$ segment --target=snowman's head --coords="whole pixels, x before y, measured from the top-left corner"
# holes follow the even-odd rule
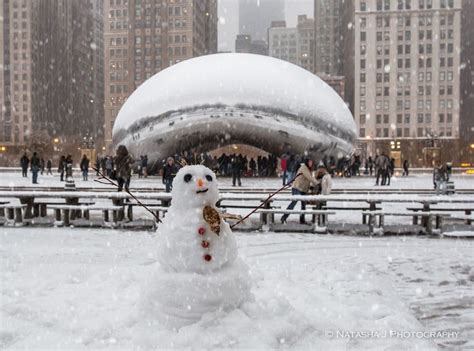
[[[179,207],[184,209],[189,208],[193,208],[205,206],[214,206],[218,200],[219,196],[216,175],[208,168],[201,165],[196,165],[192,166],[186,166],[180,169],[173,180],[172,197],[172,203],[173,207]]]

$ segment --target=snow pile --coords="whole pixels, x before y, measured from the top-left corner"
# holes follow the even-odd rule
[[[215,173],[203,166],[187,166],[180,169],[173,182],[172,203],[167,214],[158,230],[158,260],[160,265],[150,284],[145,287],[144,308],[150,317],[159,319],[163,324],[174,328],[197,322],[206,313],[222,310],[229,310],[235,308],[249,297],[250,286],[248,268],[237,256],[237,247],[234,235],[229,226],[218,215],[215,206],[219,198]],[[205,209],[217,216],[213,221],[205,216]]]

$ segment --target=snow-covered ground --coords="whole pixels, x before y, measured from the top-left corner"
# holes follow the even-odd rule
[[[176,331],[170,331],[142,318],[145,307],[140,303],[147,281],[156,268],[156,233],[74,229],[1,228],[0,233],[0,280],[1,284],[0,335],[0,348],[15,349],[72,349],[95,348],[125,349],[178,348],[198,349],[225,348],[334,350],[341,349],[435,349],[440,346],[456,349],[474,348],[474,273],[473,242],[468,240],[443,240],[418,237],[392,237],[370,238],[301,234],[237,234],[240,255],[251,268],[254,298],[236,310],[207,315],[199,322]]]

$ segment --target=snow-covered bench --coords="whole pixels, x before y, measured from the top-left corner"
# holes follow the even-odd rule
[[[364,215],[368,216],[369,220],[369,234],[372,234],[376,225],[376,217],[379,217],[378,227],[383,229],[384,223],[384,216],[406,216],[411,217],[415,215],[417,216],[426,217],[426,233],[431,235],[433,230],[432,225],[432,219],[435,218],[436,220],[436,224],[435,228],[441,230],[443,223],[443,218],[451,216],[445,212],[433,211],[425,211],[414,214],[413,212],[405,212],[383,211],[363,211]]]
[[[102,211],[103,215],[104,222],[110,222],[109,211],[113,212],[112,213],[112,221],[115,225],[118,220],[118,212],[123,210],[123,206],[107,205],[95,205],[91,206],[85,205],[55,205],[50,207],[50,209],[55,210],[56,216],[56,221],[60,222],[64,225],[70,225],[71,218],[70,214],[74,211],[82,211],[85,219],[88,220],[90,219],[90,211]]]
[[[455,215],[450,215],[450,219],[460,220],[464,220],[466,224],[471,225],[474,220],[474,215],[472,214],[453,214]]]
[[[0,204],[0,210],[2,210],[2,217],[5,217],[5,209],[6,211],[6,218],[7,222],[12,221],[16,224],[20,224],[23,223],[23,210],[26,209],[27,205],[23,204],[22,204],[3,203],[5,204]]]
[[[65,202],[64,198],[63,200],[59,199],[54,199],[52,200],[45,198],[41,199],[35,199],[34,203],[33,204],[33,216],[36,217],[46,217],[47,215],[47,211],[48,207],[51,208],[51,206],[60,206],[69,205]],[[76,204],[80,206],[85,205],[87,206],[92,205],[96,202],[90,200],[82,200],[82,199]]]
[[[155,213],[155,214],[158,220],[159,219],[168,211],[169,207],[156,203],[145,203],[147,202],[141,204],[145,205],[150,211],[151,211]],[[128,207],[127,208],[127,218],[132,222],[134,218],[133,213],[133,208],[136,207],[141,207],[143,206],[135,202],[128,202],[123,204]]]
[[[303,214],[307,214],[312,216],[312,223],[316,223],[316,217],[317,219],[317,224],[321,226],[327,226],[327,216],[335,214],[335,211],[309,209],[304,210],[286,209],[281,209],[273,208],[271,209],[258,209],[257,211],[260,215],[260,221],[263,225],[268,223],[268,215],[270,215],[270,222],[273,223],[275,214],[295,214],[299,215]]]

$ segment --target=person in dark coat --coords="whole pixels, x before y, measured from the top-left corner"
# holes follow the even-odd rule
[[[403,165],[403,176],[408,176],[409,174],[409,164],[408,160],[404,160]]]
[[[129,189],[131,177],[132,166],[134,162],[133,158],[130,155],[125,145],[119,145],[116,151],[116,155],[114,161],[116,169],[116,176],[118,184],[118,191],[122,191],[124,187],[127,192]]]
[[[148,156],[146,155],[144,155],[141,161],[141,167],[143,175],[146,179],[148,176]]]
[[[51,159],[48,159],[47,163],[46,164],[47,175],[52,175],[52,163]]]
[[[66,165],[66,157],[63,155],[62,155],[59,162],[58,167],[58,173],[60,173],[60,181],[64,181],[64,177]]]
[[[242,157],[240,154],[239,156],[233,155],[231,159],[232,175],[232,185],[236,187],[236,182],[239,186],[243,185],[241,183],[241,175],[243,167],[242,161]]]
[[[27,172],[30,161],[28,157],[27,156],[26,151],[23,156],[22,156],[20,160],[20,164],[22,169],[22,175],[23,177],[27,177]]]
[[[164,185],[165,183],[166,192],[171,192],[173,180],[176,175],[178,168],[175,163],[173,158],[172,157],[168,157],[165,165],[163,169],[163,175],[162,177]]]
[[[89,180],[88,179],[89,164],[90,162],[86,155],[83,155],[83,157],[80,164],[80,168],[82,172],[84,182],[85,181]]]
[[[38,184],[38,173],[40,169],[40,160],[38,157],[36,152],[34,152],[31,161],[32,180],[33,185],[34,184]]]
[[[65,160],[65,164],[66,180],[67,181],[71,179],[72,179],[73,173],[73,164],[72,155],[68,155]]]

